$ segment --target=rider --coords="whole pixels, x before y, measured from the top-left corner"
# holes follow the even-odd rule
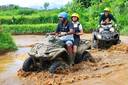
[[[115,23],[116,21],[116,20],[114,16],[109,12],[111,12],[109,8],[105,8],[104,11],[104,12],[105,13],[101,14],[99,22],[100,25],[107,25],[112,24],[112,19]],[[99,32],[103,31],[103,28],[101,28],[100,27]]]
[[[72,65],[74,64],[73,56],[74,58],[73,53],[73,44],[74,40],[73,35],[73,28],[70,28],[70,23],[67,19],[68,17],[68,13],[64,12],[60,12],[62,13],[59,13],[58,18],[59,18],[59,22],[57,26],[56,32],[55,33],[51,33],[56,35],[59,36],[60,36],[60,38],[66,45],[66,47],[70,57],[69,58],[69,64]]]
[[[71,17],[72,20],[71,27],[69,27],[74,29],[74,44],[73,48],[74,56],[75,57],[77,50],[78,44],[79,46],[80,39],[80,35],[84,34],[83,33],[83,29],[82,26],[79,21],[79,14],[75,13],[73,13]]]
[[[105,8],[104,11],[104,13],[101,13],[99,23],[101,27],[100,27],[98,31],[101,32],[104,30],[102,26],[103,26],[107,25],[112,24],[112,19],[115,23],[116,21],[116,20],[112,14],[109,12],[111,12],[109,8]],[[93,32],[93,44],[94,42],[93,46],[94,48],[98,47],[96,45],[96,38],[97,32]],[[112,26],[109,30],[112,32],[114,32],[114,28]]]

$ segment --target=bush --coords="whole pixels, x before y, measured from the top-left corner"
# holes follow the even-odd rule
[[[80,4],[84,4],[82,3],[86,2],[86,0],[78,0],[80,1],[80,3],[76,3],[76,1],[79,1],[77,0],[73,0],[73,3],[66,5],[65,10],[69,11],[67,12],[71,14],[74,12],[77,12],[80,16],[80,21],[83,26],[85,32],[89,32],[90,30],[95,29],[97,28],[99,23],[98,24],[99,18],[99,14],[103,12],[103,10],[105,7],[109,7],[111,9],[112,13],[115,17],[117,19],[117,23],[119,26],[121,33],[125,32],[125,34],[128,33],[127,26],[128,28],[128,18],[127,20],[128,14],[128,1],[126,0],[113,0],[115,1],[109,0],[100,0],[103,2],[99,2],[99,0],[91,0],[91,3],[94,3],[92,4],[87,8],[84,6]]]
[[[13,51],[17,49],[16,45],[13,41],[13,40],[11,36],[9,33],[0,33],[0,53],[1,53],[9,51]]]

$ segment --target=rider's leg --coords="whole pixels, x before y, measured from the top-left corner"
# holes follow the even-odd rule
[[[115,31],[113,27],[111,27],[110,30],[112,32],[114,32]]]
[[[73,49],[73,45],[72,41],[66,41],[67,50],[69,54],[69,61],[70,65],[73,65],[74,64],[74,60]]]
[[[74,56],[76,56],[77,50],[79,45],[80,39],[78,38],[74,38],[74,43],[73,50]]]
[[[96,48],[97,47],[96,42],[96,38],[97,32],[93,32],[92,35],[92,40],[93,44],[92,48]]]
[[[77,52],[77,47],[78,49],[77,45],[74,45],[73,48],[74,57],[75,57]]]
[[[102,32],[103,30],[103,28],[99,28],[99,32]]]

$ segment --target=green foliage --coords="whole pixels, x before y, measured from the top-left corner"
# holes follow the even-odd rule
[[[0,23],[3,24],[34,24],[49,23],[57,23],[58,21],[57,14],[58,16],[58,13],[62,10],[56,10],[58,9],[52,10],[46,10],[48,11],[44,10],[34,10],[30,9],[32,10],[28,9],[18,8],[19,9],[7,10],[6,11],[0,10]]]
[[[35,24],[48,23],[57,23],[58,21],[57,15],[56,14],[54,15],[55,14],[48,16],[50,15],[38,15],[24,16],[1,16],[0,19],[1,24]]]
[[[107,7],[111,8],[112,12],[112,13],[117,19],[117,23],[119,26],[121,33],[126,32],[124,33],[128,33],[127,28],[128,30],[128,18],[127,20],[128,14],[127,15],[128,9],[128,1],[126,0],[73,0],[73,2],[72,3],[68,3],[64,8],[51,10],[36,10],[25,8],[21,8],[17,6],[13,6],[13,5],[9,7],[5,8],[0,8],[0,23],[3,24],[7,24],[6,29],[9,26],[13,25],[14,27],[10,29],[16,28],[19,24],[23,26],[26,24],[26,27],[28,24],[34,26],[33,24],[40,24],[53,23],[57,23],[58,21],[58,20],[57,16],[59,12],[65,11],[69,13],[69,15],[70,15],[75,12],[77,12],[80,16],[80,21],[83,26],[85,32],[89,32],[94,29],[98,29],[97,28],[99,24],[98,22],[99,20],[99,14],[102,13],[104,8]],[[39,28],[38,26],[37,28]],[[89,5],[86,5],[87,4]],[[10,10],[11,9],[13,10]],[[69,18],[70,20],[70,17]],[[20,27],[21,29],[21,26]]]
[[[16,50],[17,48],[14,42],[13,43],[13,39],[12,39],[10,34],[8,33],[0,33],[0,53],[3,53],[4,52]]]
[[[55,31],[56,25],[57,24],[23,24],[21,25],[2,25],[3,31],[5,32],[9,32],[13,34],[29,34],[40,33],[44,33],[51,32]]]
[[[30,9],[20,9],[18,12],[19,15],[30,15],[35,12],[34,10]]]
[[[100,13],[102,13],[104,8],[107,7],[108,7],[112,10],[112,14],[116,17],[117,21],[117,23],[121,32],[122,33],[126,33],[124,34],[128,33],[128,12],[127,14],[128,10],[128,1],[126,0],[89,0],[91,1],[87,0],[73,0],[73,3],[71,4],[66,5],[65,10],[67,9],[68,13],[72,14],[74,12],[78,12],[76,13],[80,14],[80,22],[81,22],[83,26],[85,31],[87,32],[93,29],[97,29],[99,22],[98,24],[99,18]],[[90,3],[92,4],[89,6],[85,4]]]

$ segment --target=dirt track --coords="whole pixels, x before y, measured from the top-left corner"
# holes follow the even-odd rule
[[[6,79],[8,79],[12,78],[12,82],[13,80],[15,84],[13,85],[128,85],[128,43],[128,37],[122,35],[121,40],[126,43],[125,44],[121,44],[114,46],[107,50],[104,50],[100,51],[96,49],[95,50],[91,50],[89,51],[94,58],[98,60],[100,60],[95,63],[93,63],[85,61],[80,63],[69,69],[67,69],[63,71],[58,71],[57,74],[52,75],[47,72],[30,72],[26,73],[21,70],[18,71],[13,73],[19,76],[15,78],[9,77]],[[25,37],[28,38],[29,43],[22,44],[20,43],[26,40],[21,38],[23,37],[21,36],[14,37],[14,38],[17,43],[17,44],[19,47],[32,46],[30,45],[36,42],[41,42],[37,40],[39,40],[40,36],[31,36],[31,40],[29,35]],[[26,55],[25,50],[16,52],[19,57],[24,59],[21,60],[24,60]],[[7,78],[0,80],[1,85],[10,85],[10,81],[4,80]],[[82,38],[91,39],[90,33],[89,35],[86,35],[82,36]],[[14,81],[17,80],[17,82]],[[17,79],[18,77],[18,81]]]

